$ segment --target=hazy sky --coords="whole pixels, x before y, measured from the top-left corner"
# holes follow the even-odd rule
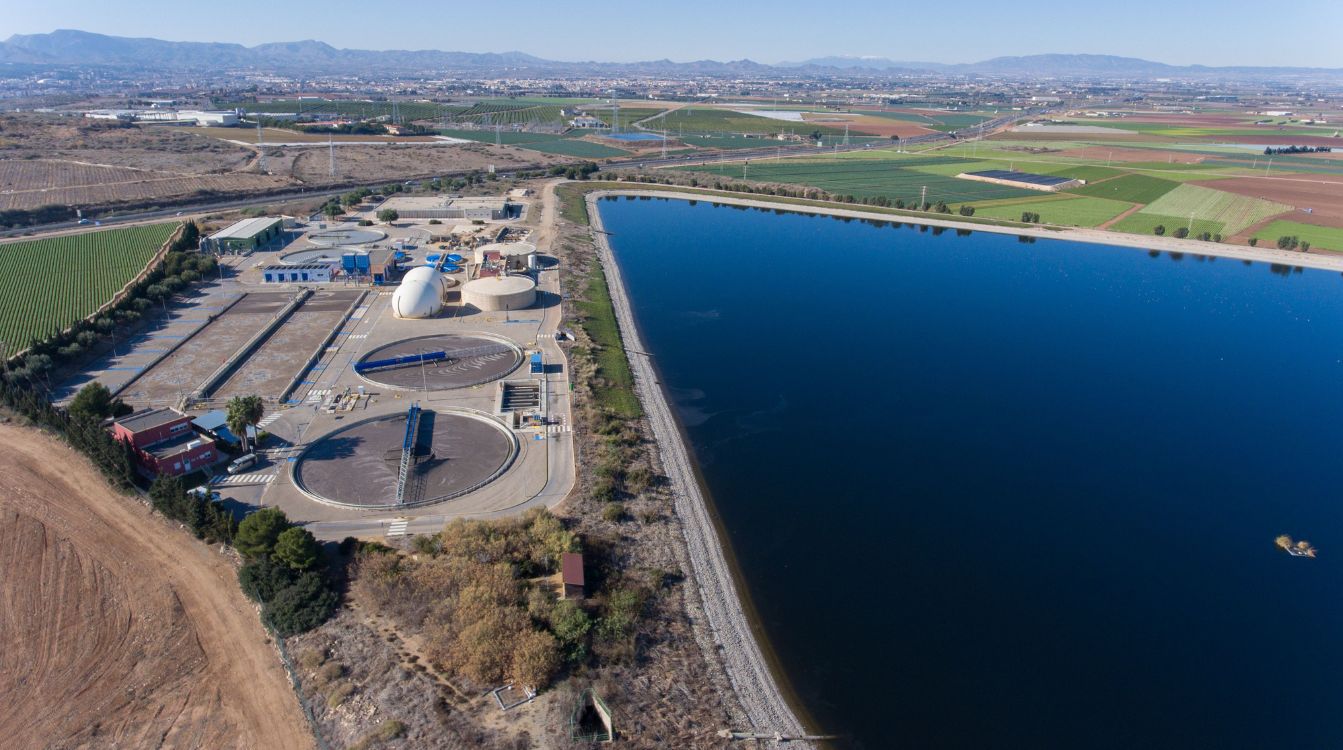
[[[477,52],[518,50],[554,60],[749,59],[768,63],[832,55],[861,55],[913,61],[972,62],[998,56],[1053,52],[1116,54],[1177,64],[1343,66],[1343,0],[1311,0],[1266,6],[1241,0],[1041,0],[1026,3],[980,0],[920,4],[911,2],[802,2],[798,0],[684,0],[654,4],[632,0],[533,0],[376,3],[341,0],[232,0],[224,4],[189,0],[48,0],[17,4],[0,17],[0,36],[72,28],[123,36],[148,36],[172,40],[256,43],[316,39],[341,47],[365,49],[434,49]]]

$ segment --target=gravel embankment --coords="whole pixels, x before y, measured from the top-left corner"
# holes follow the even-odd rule
[[[682,523],[688,556],[693,570],[689,572],[702,597],[705,620],[696,620],[695,634],[705,654],[720,654],[730,681],[754,731],[796,736],[804,734],[801,724],[783,696],[756,641],[739,599],[730,567],[724,555],[706,501],[693,470],[687,450],[647,355],[636,353],[646,351],[640,339],[619,268],[611,252],[596,205],[601,193],[588,194],[588,210],[599,254],[607,277],[616,316],[634,376],[636,392],[647,414],[660,458],[674,495],[676,511]],[[749,727],[732,727],[742,731]]]

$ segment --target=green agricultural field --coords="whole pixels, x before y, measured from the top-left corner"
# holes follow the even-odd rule
[[[1255,198],[1247,197],[1196,185],[1182,184],[1149,204],[1138,213],[1164,216],[1184,217],[1184,222],[1177,220],[1176,224],[1185,223],[1191,215],[1197,220],[1201,219],[1222,224],[1221,234],[1230,236],[1274,215],[1292,210],[1291,206]]]
[[[736,135],[712,136],[693,136],[687,135],[679,139],[687,145],[701,148],[729,150],[751,148],[763,148],[777,142],[758,137],[748,137]],[[674,134],[669,134],[669,137],[674,137]]]
[[[1278,238],[1284,236],[1294,236],[1311,243],[1312,249],[1325,249],[1343,252],[1343,228],[1318,226],[1285,220],[1277,220],[1270,223],[1253,235],[1258,239],[1261,245],[1275,246]]]
[[[1068,226],[1095,227],[1118,216],[1133,207],[1131,203],[1104,198],[1059,196],[1054,198],[1012,201],[996,201],[988,205],[975,204],[975,216],[980,216],[1010,220],[1019,220],[1023,212],[1034,212],[1039,214],[1043,223]]]
[[[553,105],[532,105],[498,102],[482,102],[463,112],[459,113],[452,117],[452,121],[474,123],[483,127],[525,125],[548,125],[552,126],[564,124],[565,120],[561,113],[561,107]]]
[[[31,341],[50,335],[95,312],[141,271],[177,227],[177,222],[133,227],[0,245],[0,338],[7,354],[25,348]]]
[[[807,134],[816,131],[831,135],[843,135],[843,128],[815,125],[805,122],[789,122],[723,109],[716,109],[691,105],[671,112],[643,125],[651,130],[667,129],[668,134],[718,135],[750,133],[755,134],[768,134],[784,132]]]
[[[391,116],[393,107],[391,101],[378,101],[294,99],[259,102],[248,101],[217,102],[215,106],[225,109],[240,108],[248,112],[335,114],[348,117],[370,118]],[[430,102],[398,101],[396,108],[399,115],[407,121],[433,119],[459,113],[469,108],[461,105],[449,105]]]
[[[500,131],[498,135],[500,145],[509,145],[540,152],[587,158],[604,158],[629,155],[628,151],[577,139],[574,133],[558,134]],[[439,130],[440,135],[491,144],[496,142],[496,133],[491,130]]]
[[[554,134],[542,133],[516,132],[504,130],[498,133],[499,144],[506,145],[525,146],[529,144],[542,143],[558,140],[568,137]],[[475,130],[441,129],[438,134],[450,137],[492,144],[496,142],[496,134],[494,130]]]
[[[1153,234],[1153,229],[1158,225],[1166,227],[1165,236],[1171,236],[1177,227],[1191,227],[1188,215],[1182,217],[1147,213],[1140,211],[1122,219],[1108,228],[1113,231],[1136,234]],[[1223,234],[1224,238],[1228,235],[1222,222],[1202,219],[1193,221],[1189,236],[1196,236],[1204,231],[1210,234]]]
[[[920,172],[907,167],[911,162],[900,163],[885,159],[868,161],[848,160],[804,160],[791,159],[753,162],[746,168],[746,180],[813,186],[837,195],[851,195],[860,198],[884,196],[893,201],[899,199],[907,203],[918,203],[923,187],[927,189],[927,200],[931,203],[942,201],[951,204],[983,200],[1035,196],[1038,192]],[[739,180],[743,178],[743,164],[738,162],[728,164],[679,168]]]
[[[628,156],[630,152],[604,145],[576,139],[557,139],[549,141],[526,144],[519,147],[542,152],[591,159]]]
[[[1067,191],[1074,194],[1095,197],[1099,197],[1145,204],[1151,203],[1179,186],[1176,182],[1156,177],[1139,174],[1128,174],[1116,178],[1090,184]]]

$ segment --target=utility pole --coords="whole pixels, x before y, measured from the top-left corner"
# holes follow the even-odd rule
[[[259,170],[264,173],[267,172],[264,148],[262,127],[259,117],[257,120],[257,139],[259,155]]]

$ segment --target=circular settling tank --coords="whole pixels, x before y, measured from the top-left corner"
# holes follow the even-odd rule
[[[330,247],[342,247],[368,244],[380,241],[387,236],[384,232],[365,228],[342,229],[328,230],[309,234],[306,239],[313,244]]]
[[[440,502],[474,491],[504,474],[520,450],[515,436],[502,424],[485,414],[456,409],[425,409],[421,411],[401,506],[397,503],[396,492],[407,425],[406,412],[367,419],[330,432],[311,444],[301,455],[293,470],[294,483],[307,495],[320,502],[368,509],[422,505]]]
[[[361,358],[356,366],[357,370],[370,364],[416,355],[431,357],[421,361],[389,366],[360,373],[361,377],[378,385],[413,390],[446,390],[472,386],[502,378],[518,367],[523,359],[523,352],[511,342],[483,334],[464,335],[448,334],[436,334],[394,342],[371,350]],[[446,356],[437,358],[439,351]]]
[[[467,282],[462,288],[462,302],[483,311],[502,311],[522,309],[534,304],[536,297],[536,283],[528,276],[498,276],[477,279]]]

